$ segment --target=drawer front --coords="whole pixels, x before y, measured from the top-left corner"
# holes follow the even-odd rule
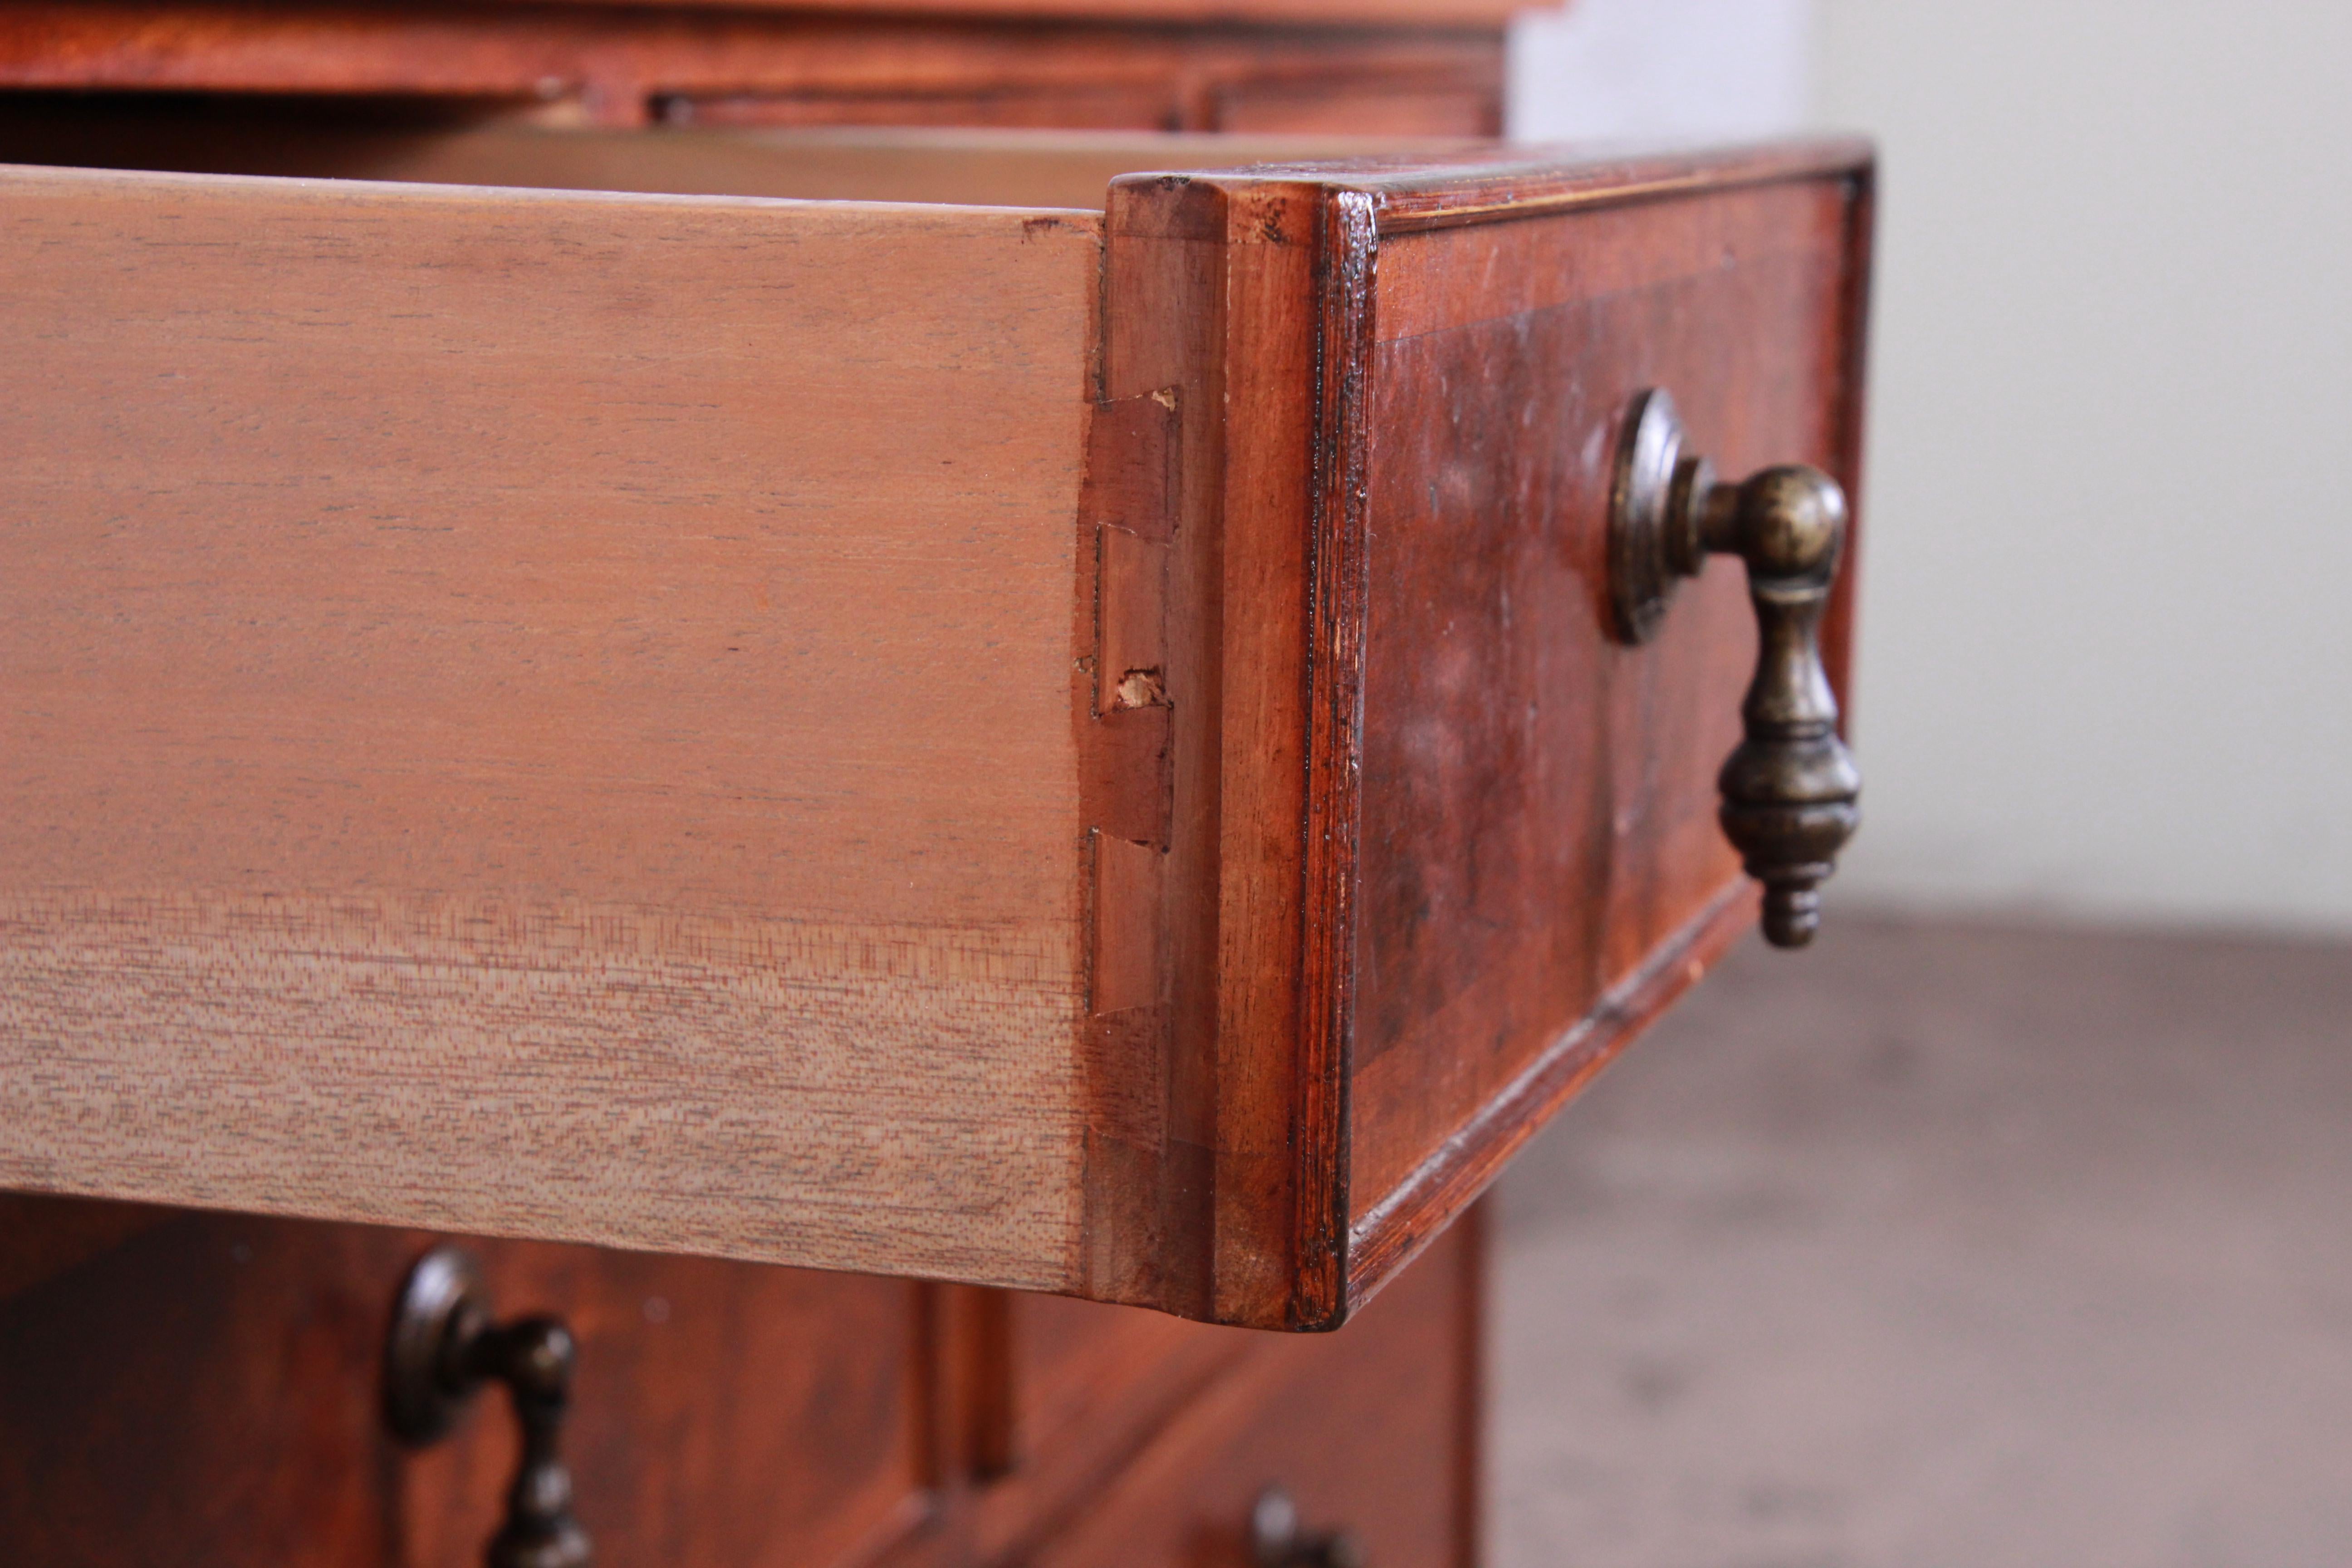
[[[1420,129],[1455,132],[1459,121],[1414,111],[1433,98],[1475,100],[1489,122],[1500,109],[1507,10],[1488,0],[1253,0],[1252,5],[1207,7],[1196,0],[940,0],[919,11],[880,0],[782,0],[753,5],[544,4],[542,0],[425,8],[336,3],[218,5],[194,13],[184,0],[11,0],[8,28],[0,32],[0,87],[260,94],[393,95],[540,102],[542,111],[637,127],[650,115],[782,111],[797,123],[883,123],[871,115],[895,104],[911,112],[893,124],[1288,130],[1403,134]],[[1250,104],[1267,88],[1328,100],[1269,124]],[[1202,11],[1183,26],[1147,25],[1159,8]],[[1301,26],[1255,26],[1289,8]],[[1244,121],[1228,121],[1238,87]]]
[[[1129,1309],[886,1279],[530,1243],[468,1242],[499,1321],[552,1313],[579,1345],[562,1442],[580,1518],[602,1563],[917,1568],[1014,1563],[1199,1563],[1203,1543],[1228,1549],[1259,1489],[1287,1487],[1309,1517],[1362,1531],[1382,1564],[1470,1564],[1477,1423],[1481,1227],[1473,1221],[1443,1238],[1377,1308],[1339,1336],[1277,1336],[1193,1324]],[[397,1286],[435,1237],[421,1233],[39,1197],[0,1196],[0,1530],[12,1568],[221,1568],[253,1563],[432,1568],[480,1562],[515,1466],[514,1418],[494,1385],[478,1391],[445,1437],[422,1448],[394,1442],[384,1415],[383,1351]]]
[[[985,1563],[1020,1557],[1072,1519],[1087,1513],[1100,1495],[1208,1390],[1268,1354],[1288,1353],[1294,1340],[1187,1321],[1135,1308],[1024,1293],[978,1292],[984,1331],[971,1336],[980,1353],[971,1359],[975,1393],[971,1468],[976,1483],[967,1493],[964,1536],[974,1557]]]
[[[1042,1568],[1253,1568],[1253,1509],[1270,1488],[1288,1495],[1307,1534],[1352,1532],[1375,1568],[1473,1568],[1477,1562],[1478,1256],[1466,1225],[1430,1251],[1391,1290],[1339,1333],[1276,1341],[1204,1394],[1058,1533],[1017,1559]]]
[[[1853,478],[1856,189],[1837,177],[1741,184],[1681,199],[1412,231],[1383,243],[1374,291],[1367,474],[1361,521],[1354,903],[1348,1122],[1351,1274],[1370,1280],[1493,1172],[1517,1142],[1750,920],[1749,886],[1718,822],[1717,769],[1742,739],[1741,702],[1756,664],[1756,621],[1740,562],[1720,556],[1676,600],[1654,640],[1629,647],[1615,636],[1606,591],[1611,471],[1626,408],[1645,387],[1668,387],[1725,472],[1802,461]]]
[[[1738,563],[1710,566],[1644,647],[1613,635],[1609,542],[1612,473],[1631,403],[1647,387],[1670,388],[1725,472],[1799,461],[1854,479],[1870,181],[1866,150],[1831,143],[1583,168],[1539,162],[1437,170],[1316,168],[1119,182],[1109,212],[1114,305],[1106,370],[1113,395],[1173,383],[1184,421],[1185,501],[1171,552],[1171,661],[1176,826],[1156,927],[1120,909],[1129,884],[1102,884],[1106,930],[1151,931],[1170,974],[1160,1142],[1169,1190],[1209,1194],[1194,1223],[1203,1315],[1273,1326],[1337,1322],[1471,1200],[1520,1142],[1751,921],[1755,903],[1717,820],[1717,771],[1737,742],[1758,633]],[[1843,608],[1829,634],[1832,679],[1843,679]]]
[[[478,1563],[499,1521],[514,1462],[514,1422],[496,1391],[485,1389],[447,1439],[421,1452],[402,1448],[385,1431],[382,1389],[385,1324],[403,1274],[433,1238],[415,1233],[252,1217],[131,1210],[72,1200],[0,1198],[0,1533],[12,1568],[118,1563],[143,1568],[218,1568],[256,1563],[416,1568]],[[580,1363],[563,1446],[599,1562],[845,1567],[920,1532],[935,1482],[925,1285],[528,1243],[471,1243],[500,1315],[551,1311],[576,1335]]]

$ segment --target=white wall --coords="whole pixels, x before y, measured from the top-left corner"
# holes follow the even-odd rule
[[[1517,19],[1511,42],[1510,132],[1522,140],[1768,135],[1799,125],[1806,115],[1811,53],[1807,0],[1576,0],[1571,8],[1525,12]]]
[[[2200,0],[1814,0],[1812,73],[1819,118],[1877,134],[1884,148],[1856,734],[1867,777],[1864,830],[1832,892],[1851,903],[2028,910],[2119,921],[2352,931],[2352,5]],[[1681,89],[1611,82],[1639,52],[1609,35],[1645,27],[1659,54],[1696,14],[1739,12],[1750,30],[1804,28],[1785,0],[1583,0],[1583,14],[1521,28],[1519,125],[1607,131],[1568,104],[1579,60],[1613,59],[1595,104],[1622,104],[1632,131],[1676,128],[1657,105]],[[1698,102],[1682,123],[1707,133],[1718,110]],[[1784,46],[1770,40],[1753,57],[1777,75]],[[1680,80],[1719,79],[1713,63]]]
[[[1851,865],[1853,890],[1909,900],[2015,904],[2130,919],[2352,927],[2352,5],[2258,0],[1969,0],[1965,5],[1821,0],[1818,73],[1825,118],[1874,130],[1885,153],[1867,500],[1871,523],[1857,717],[1871,772],[1870,842]]]

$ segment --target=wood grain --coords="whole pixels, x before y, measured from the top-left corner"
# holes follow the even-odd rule
[[[543,195],[22,171],[0,182],[11,376],[0,686],[0,1177],[16,1186],[550,1236],[1067,1289],[1076,1279],[1084,846],[1070,711],[1078,497],[1100,249],[1084,216]]]

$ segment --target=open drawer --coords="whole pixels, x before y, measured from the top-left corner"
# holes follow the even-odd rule
[[[1752,920],[1754,901],[1716,822],[1716,768],[1736,742],[1757,635],[1738,563],[1711,566],[1641,647],[1612,635],[1606,518],[1629,398],[1663,385],[1726,470],[1801,459],[1853,480],[1869,202],[1866,152],[1846,142],[1611,160],[1501,146],[1200,174],[1264,149],[1191,140],[484,132],[182,147],[195,174],[16,165],[0,175],[0,1185],[692,1252],[1061,1291],[1267,1328],[1334,1325],[1473,1197],[1515,1145]],[[1842,680],[1844,612],[1832,608],[1828,664]]]

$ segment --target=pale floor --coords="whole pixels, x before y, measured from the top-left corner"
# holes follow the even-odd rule
[[[1497,1229],[1491,1441],[1491,1568],[2333,1568],[2352,1564],[2352,948],[1863,922],[1835,912],[1818,949],[1798,955],[1746,946],[1528,1150],[1504,1185]]]

